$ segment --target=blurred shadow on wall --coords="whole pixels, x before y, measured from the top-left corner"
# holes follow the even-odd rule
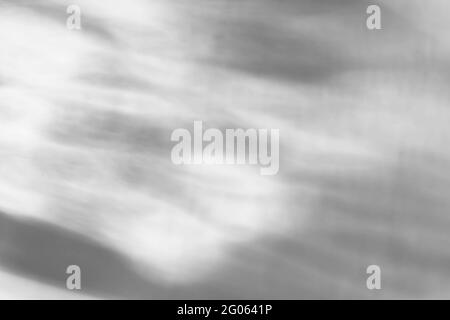
[[[281,237],[266,236],[234,250],[227,264],[199,283],[183,286],[168,286],[143,279],[134,272],[130,262],[111,250],[72,234],[62,229],[41,223],[10,218],[6,215],[0,215],[0,255],[2,263],[17,272],[60,286],[65,284],[65,268],[77,260],[84,273],[83,277],[87,292],[100,292],[109,296],[118,296],[130,298],[298,298],[414,298],[435,296],[449,291],[450,245],[450,216],[448,218],[450,181],[444,174],[450,172],[450,161],[436,154],[408,152],[400,156],[397,164],[381,167],[375,171],[357,175],[345,174],[314,176],[299,173],[297,183],[310,183],[320,186],[321,195],[317,202],[312,216],[305,226],[298,226],[297,231]],[[382,290],[375,292],[366,289],[366,267],[371,264],[380,265],[382,272]]]
[[[403,12],[398,12],[391,7],[388,2],[381,1],[383,13],[383,25],[390,32],[370,32],[366,27],[366,8],[372,3],[368,1],[347,0],[343,1],[297,1],[293,0],[275,1],[214,1],[215,6],[205,4],[192,8],[193,14],[201,16],[201,23],[214,26],[212,30],[213,55],[203,58],[199,61],[238,72],[242,72],[260,78],[294,84],[313,85],[324,83],[348,72],[372,69],[384,69],[389,70],[393,67],[417,67],[416,63],[412,64],[404,59],[405,52],[411,50],[423,50],[416,47],[418,35],[417,27],[409,21]]]
[[[30,220],[20,220],[0,213],[0,262],[18,273],[60,286],[65,286],[65,268],[76,261],[82,269],[87,291],[112,296],[146,298],[329,298],[417,297],[446,291],[449,281],[446,271],[450,266],[450,254],[448,250],[450,220],[447,216],[449,183],[445,176],[449,171],[448,159],[438,154],[419,152],[402,154],[397,163],[387,163],[363,174],[350,172],[331,175],[316,175],[301,171],[289,184],[310,184],[319,187],[321,194],[314,209],[315,213],[305,226],[296,225],[298,231],[282,237],[266,236],[235,250],[228,264],[198,284],[181,287],[170,286],[140,277],[133,269],[132,263],[116,252],[61,228]],[[275,80],[286,79],[302,82],[313,82],[356,66],[353,58],[349,57],[332,43],[315,41],[314,36],[294,39],[268,21],[251,23],[244,17],[238,28],[230,24],[221,43],[231,45],[219,55],[211,58],[216,63],[223,62],[226,68],[242,70]],[[383,288],[380,292],[369,292],[365,287],[365,267],[370,264],[378,264],[382,268]],[[141,147],[142,141],[130,144],[137,135],[146,137],[149,132],[126,126],[121,122],[124,134],[123,146]],[[111,115],[108,119],[115,124],[124,118]],[[320,1],[319,9],[334,2]],[[226,39],[227,31],[232,35]],[[95,138],[109,138],[101,135]],[[86,145],[81,138],[80,145]],[[356,159],[344,159],[350,162]]]
[[[448,197],[450,189],[450,163],[447,158],[435,153],[418,152],[402,153],[396,163],[384,165],[362,174],[341,174],[318,176],[302,173],[297,176],[297,183],[319,185],[321,195],[315,205],[310,219],[302,226],[296,226],[295,231],[282,237],[265,237],[236,250],[227,271],[225,266],[219,275],[209,280],[218,287],[229,288],[241,298],[301,299],[306,298],[355,298],[362,299],[393,298],[426,298],[435,297],[444,298],[450,291],[450,253],[448,249],[450,242],[450,201]],[[366,287],[366,267],[373,264],[379,265],[382,273],[382,290],[369,291]]]
[[[82,292],[99,295],[103,297],[153,298],[156,294],[160,297],[164,297],[166,292],[164,288],[140,276],[133,270],[132,263],[118,253],[86,238],[57,226],[28,219],[13,218],[0,212],[0,265],[16,273],[45,283],[54,285],[56,288],[65,289],[67,276],[66,270],[69,265],[77,265],[81,268],[82,280]]]
[[[62,27],[66,27],[63,22],[67,19],[68,15],[66,12],[68,6],[75,4],[67,0],[57,2],[41,0],[0,0],[0,7],[3,6],[7,9],[29,10],[35,13],[41,17],[48,19],[57,23]],[[95,19],[91,19],[89,16],[90,12],[83,12],[83,15],[87,15],[86,19],[83,19],[83,29],[91,35],[95,36],[104,41],[112,43],[116,42],[115,36],[107,27],[103,26],[101,22]]]

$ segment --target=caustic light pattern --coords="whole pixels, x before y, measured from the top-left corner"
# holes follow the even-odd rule
[[[0,298],[288,298],[446,298],[450,294],[449,140],[450,21],[447,14],[450,4],[445,0],[374,0],[246,0],[102,1],[0,0]],[[276,162],[276,174],[260,175],[263,166],[226,164],[176,165],[172,160],[171,134],[178,128],[190,128],[199,120],[205,129],[277,130],[277,153],[269,154]],[[372,264],[380,267],[381,281],[367,271]],[[246,150],[257,143],[245,141]]]

